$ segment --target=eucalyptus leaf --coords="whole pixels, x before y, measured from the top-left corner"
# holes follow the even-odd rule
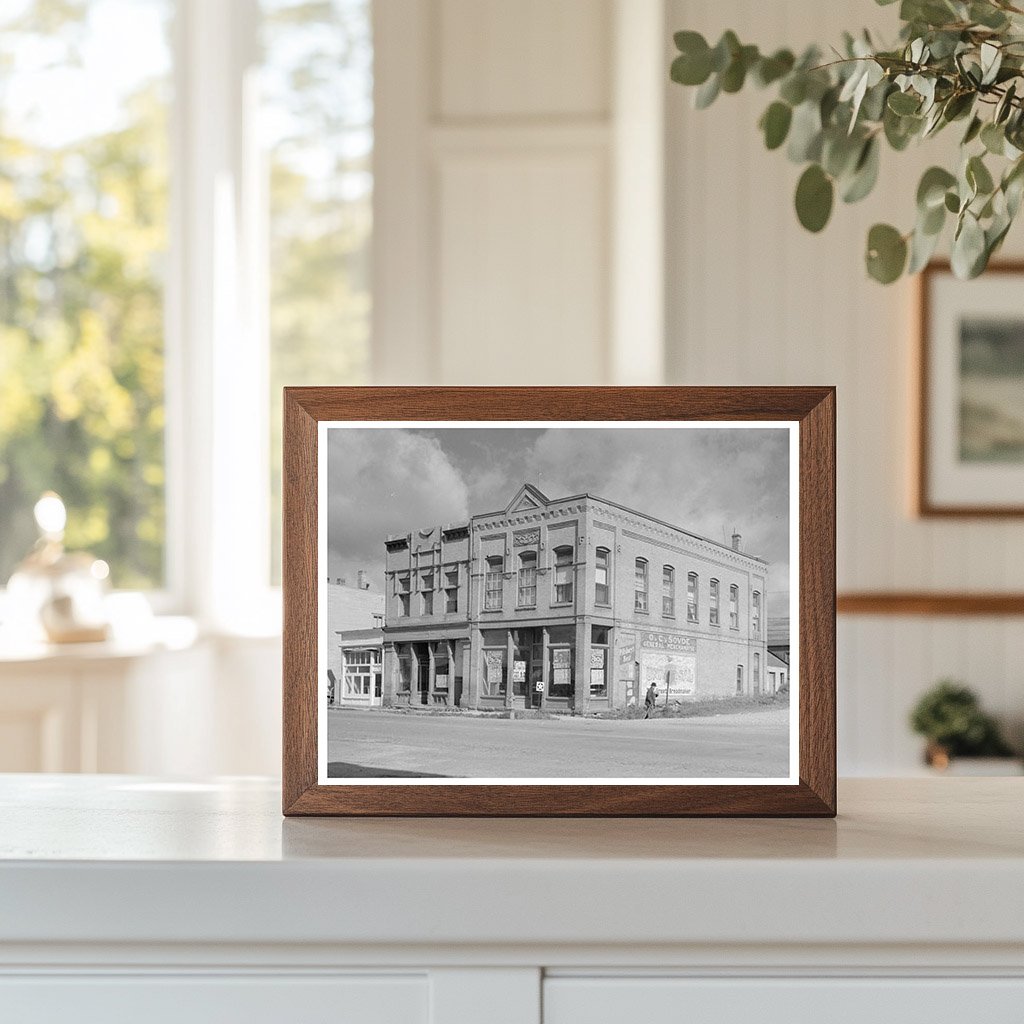
[[[915,114],[920,108],[920,98],[910,93],[895,91],[888,98],[888,106],[893,113],[902,116]]]
[[[1000,125],[990,122],[982,127],[980,134],[980,140],[988,152],[994,155],[1003,155],[1006,142],[1004,129]]]
[[[720,77],[717,73],[713,73],[705,83],[699,87],[695,94],[694,103],[696,109],[705,109],[711,105],[718,96],[721,90]]]
[[[867,241],[866,266],[870,277],[883,284],[888,284],[898,279],[902,274],[907,261],[907,242],[897,229],[888,224],[876,224],[869,231]]]
[[[784,142],[789,131],[793,112],[790,106],[780,101],[775,101],[765,111],[760,122],[764,135],[766,148],[772,150],[779,148]]]
[[[797,163],[819,159],[822,147],[822,126],[818,104],[812,101],[806,101],[794,110],[788,138],[787,155],[792,162]]]
[[[834,196],[834,188],[831,180],[818,164],[810,164],[799,179],[795,195],[795,205],[798,218],[804,228],[812,232],[822,231],[830,218]]]
[[[986,254],[986,245],[985,234],[978,220],[969,212],[965,212],[953,242],[951,257],[951,267],[957,277],[964,280],[977,276],[978,272],[975,268],[982,264]]]
[[[845,203],[855,203],[866,197],[874,187],[878,178],[880,163],[879,152],[880,148],[877,137],[871,137],[864,143],[860,157],[852,175],[849,180],[844,186],[841,197]]]
[[[912,233],[907,272],[913,274],[920,272],[930,261],[936,249],[941,236],[941,232],[927,233],[919,227]]]
[[[967,180],[972,186],[976,194],[986,195],[992,192],[994,188],[994,183],[991,175],[980,156],[973,156],[968,161],[966,171]]]
[[[926,212],[933,208],[944,204],[946,193],[957,181],[956,177],[944,168],[934,166],[927,169],[920,180],[916,196],[917,203],[919,210]]]

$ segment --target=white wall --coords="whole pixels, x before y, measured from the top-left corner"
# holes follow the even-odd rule
[[[755,123],[772,96],[756,89],[718,99],[708,111],[692,110],[692,90],[667,86],[667,377],[670,384],[836,384],[839,398],[838,523],[839,590],[1020,590],[1024,556],[1024,525],[1019,521],[920,521],[908,511],[911,457],[913,283],[905,281],[885,289],[867,279],[861,258],[868,226],[883,219],[910,228],[917,180],[925,166],[944,159],[955,133],[899,155],[885,151],[879,191],[857,206],[838,205],[831,224],[817,237],[807,233],[796,223],[791,196],[800,170],[780,152],[766,153]],[[959,677],[977,689],[991,709],[1007,716],[1019,735],[1024,714],[1024,622],[1020,619],[839,618],[839,769],[846,774],[897,774],[915,767],[920,745],[906,727],[907,713],[921,691],[943,676]],[[725,27],[765,48],[836,42],[843,28],[884,26],[877,38],[894,39],[895,8],[880,9],[868,0],[777,0],[770,4],[749,0],[668,0],[668,29],[693,28],[716,40]],[[1024,248],[1019,230],[1008,239],[1006,255],[1020,255]]]

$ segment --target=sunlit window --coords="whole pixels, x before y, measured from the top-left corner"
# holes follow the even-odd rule
[[[366,383],[368,374],[370,313],[369,249],[371,235],[372,59],[370,0],[262,0],[262,129],[269,160],[269,297],[272,565],[276,580],[280,561],[281,388],[286,385]]]
[[[31,510],[43,490],[57,490],[68,506],[67,546],[87,550],[108,561],[115,586],[153,588],[164,582],[165,517],[163,276],[168,234],[168,126],[171,84],[171,0],[80,0],[76,3],[6,0],[0,8],[0,544],[0,586],[36,537]]]

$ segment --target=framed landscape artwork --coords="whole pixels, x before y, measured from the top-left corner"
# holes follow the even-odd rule
[[[284,812],[288,814],[409,815],[833,815],[835,811],[835,561],[834,390],[826,388],[292,388],[285,391],[284,600]]]
[[[981,278],[960,282],[946,264],[935,263],[921,275],[919,330],[919,398],[917,463],[917,512],[923,516],[1024,516],[1024,268],[1024,264],[992,264]]]

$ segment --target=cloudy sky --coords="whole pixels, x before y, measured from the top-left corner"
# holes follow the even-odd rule
[[[524,482],[532,483],[550,498],[589,492],[725,544],[735,528],[744,536],[744,550],[770,561],[769,591],[778,596],[788,591],[789,537],[788,498],[789,462],[788,431],[775,428],[512,428],[376,429],[338,427],[328,431],[328,576],[354,579],[357,569],[369,569],[373,590],[383,590],[384,537],[436,525],[464,522],[471,515],[503,509]]]

